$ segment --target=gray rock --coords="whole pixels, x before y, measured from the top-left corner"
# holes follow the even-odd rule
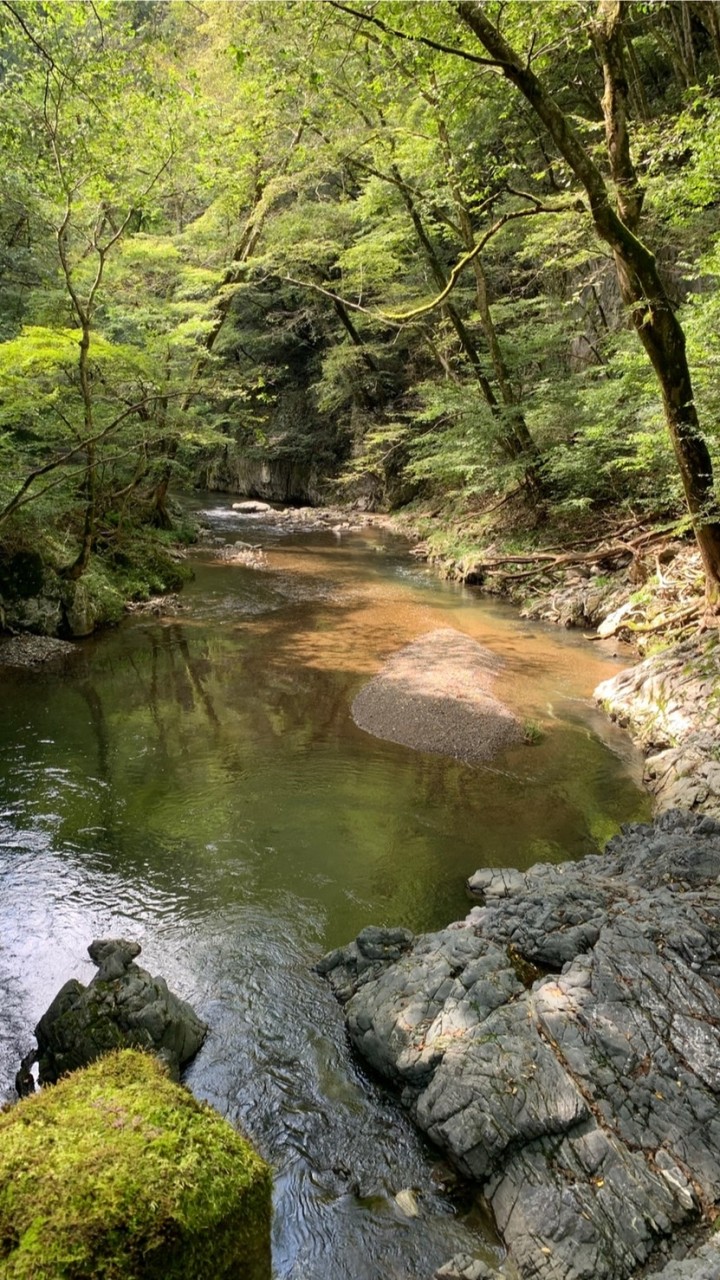
[[[671,1261],[664,1268],[649,1275],[646,1280],[717,1280],[720,1276],[720,1239],[714,1239],[700,1248],[694,1256],[680,1260]]]
[[[493,1269],[480,1259],[475,1259],[470,1255],[460,1254],[455,1256],[436,1271],[433,1280],[501,1280],[507,1274],[503,1268],[499,1270]]]
[[[720,762],[717,757],[720,728],[720,644],[716,629],[708,633],[651,657],[598,686],[594,695],[611,717],[627,728],[639,746],[648,753],[645,768],[645,782],[655,795],[657,810],[667,810],[679,807],[720,817]]]
[[[598,855],[574,863],[539,865],[524,873],[483,869],[468,882],[480,900],[465,920],[435,934],[413,937],[401,931],[367,931],[319,965],[345,1002],[349,1035],[360,1053],[395,1085],[418,1125],[484,1190],[510,1255],[507,1266],[524,1280],[624,1280],[652,1262],[652,1257],[720,1196],[720,822],[709,817],[668,811],[653,824],[628,826]],[[671,1262],[662,1280],[720,1280],[717,1246],[711,1245],[693,1261]],[[467,1275],[455,1260],[446,1276]]]
[[[91,1062],[111,1049],[130,1047],[144,1048],[155,1052],[165,1060],[174,1076],[198,1052],[207,1032],[207,1025],[198,1018],[189,1004],[170,992],[163,978],[154,977],[133,962],[142,949],[136,942],[112,939],[94,941],[87,950],[99,971],[87,987],[72,978],[62,987],[35,1029],[41,1083],[54,1083],[61,1075]]]
[[[270,504],[266,502],[257,500],[248,500],[241,502],[233,503],[231,508],[235,511],[246,514],[252,514],[268,512],[272,510]]]

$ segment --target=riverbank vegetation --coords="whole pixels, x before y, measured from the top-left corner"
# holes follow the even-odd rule
[[[718,463],[718,276],[720,272],[720,8],[713,0],[579,3],[287,3],[70,3],[3,0],[0,11],[3,172],[0,182],[0,588],[11,619],[27,616],[8,604],[25,555],[39,554],[71,600],[97,564],[122,595],[142,594],[178,574],[157,540],[173,526],[172,493],[196,483],[292,502],[330,495],[372,506],[411,507],[436,545],[489,562],[512,554],[537,558],[488,567],[525,575],[573,545],[591,564],[596,541],[616,546],[650,579],[670,538],[696,539],[695,592],[705,584],[705,613],[717,614],[720,598],[720,532],[713,469]],[[69,628],[67,604],[51,625]]]

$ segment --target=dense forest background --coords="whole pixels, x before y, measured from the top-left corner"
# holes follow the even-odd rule
[[[711,0],[638,2],[434,3],[255,2],[1,0],[0,25],[0,594],[31,593],[52,573],[68,613],[112,616],[126,597],[169,585],[181,574],[168,549],[181,533],[171,494],[199,484],[298,503],[332,497],[377,507],[418,503],[467,538],[489,537],[502,513],[504,546],[584,529],[589,519],[665,521],[696,534],[713,610],[720,581],[720,524],[714,494],[720,398],[720,6]]]

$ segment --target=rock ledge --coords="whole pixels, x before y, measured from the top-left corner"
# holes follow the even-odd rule
[[[414,937],[405,930],[366,929],[347,947],[329,954],[318,966],[345,1004],[352,1042],[371,1065],[396,1085],[418,1125],[484,1190],[509,1251],[506,1274],[529,1280],[619,1280],[650,1272],[656,1280],[716,1280],[720,1275],[720,1240],[711,1239],[695,1257],[682,1259],[681,1235],[715,1217],[720,1187],[720,823],[711,818],[672,811],[648,826],[626,826],[604,852],[575,863],[535,866],[529,872],[482,870],[468,884],[481,901],[464,920],[438,933]]]

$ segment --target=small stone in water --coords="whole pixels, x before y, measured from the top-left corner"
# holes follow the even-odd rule
[[[419,1216],[419,1211],[416,1193],[411,1189],[407,1188],[402,1190],[396,1194],[394,1198],[397,1205],[402,1212],[408,1217],[413,1218]]]

